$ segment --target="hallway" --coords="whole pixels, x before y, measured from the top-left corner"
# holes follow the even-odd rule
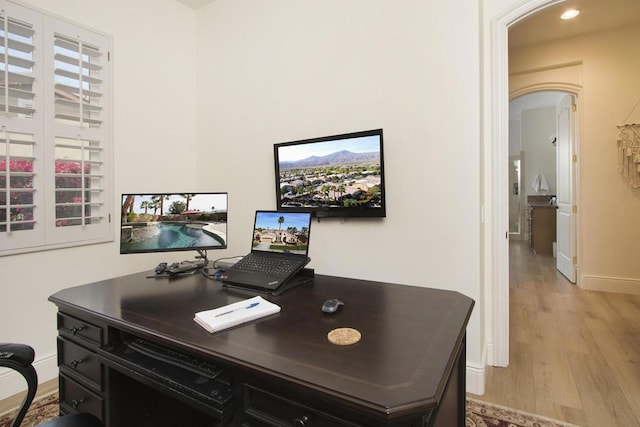
[[[487,367],[486,393],[478,399],[584,426],[596,427],[613,426],[640,426],[640,296],[584,291],[573,285],[555,269],[555,258],[549,256],[533,255],[524,241],[510,241],[510,365],[506,368]]]

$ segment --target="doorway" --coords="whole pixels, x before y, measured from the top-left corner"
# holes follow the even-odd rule
[[[575,250],[577,246],[576,217],[574,212],[576,188],[574,155],[576,132],[575,94],[562,91],[534,91],[519,96],[509,101],[509,218],[510,240],[524,240],[539,254],[553,255],[557,269],[572,283],[576,282]],[[532,228],[532,216],[545,216],[545,223]],[[528,202],[534,202],[536,215],[532,215]],[[518,223],[523,225],[521,234],[515,233]],[[517,161],[519,175],[512,172]],[[540,178],[545,184],[540,188]],[[540,243],[540,237],[545,237],[545,241]],[[534,230],[538,234],[534,239]]]
[[[577,93],[581,89],[575,85],[560,83],[531,85],[522,88],[520,93],[513,90],[509,91],[509,74],[508,31],[513,25],[550,6],[564,2],[556,0],[530,0],[514,7],[492,20],[491,31],[491,45],[496,48],[492,51],[491,74],[491,94],[492,104],[496,106],[491,117],[492,141],[489,157],[493,160],[490,174],[492,206],[494,207],[490,231],[491,261],[490,265],[492,289],[492,327],[488,361],[490,365],[505,367],[509,365],[509,231],[508,193],[504,190],[508,185],[508,116],[508,100],[527,93],[542,90],[557,90]]]

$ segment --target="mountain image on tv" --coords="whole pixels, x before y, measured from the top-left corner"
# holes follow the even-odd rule
[[[346,165],[356,163],[361,163],[365,164],[370,163],[377,163],[379,166],[380,158],[380,152],[355,153],[345,150],[322,156],[313,156],[303,159],[295,161],[288,161],[280,162],[280,170],[313,167],[337,165]]]
[[[280,207],[305,207],[380,208],[382,193],[381,158],[378,140],[372,136],[345,140],[297,145],[280,146],[278,155],[280,198]],[[336,147],[333,151],[331,144]]]

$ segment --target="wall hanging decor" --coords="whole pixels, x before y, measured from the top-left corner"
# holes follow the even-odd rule
[[[640,188],[640,124],[624,124],[618,126],[618,135],[617,139],[618,147],[618,168],[622,175],[627,181],[631,188]],[[640,98],[625,119],[623,123],[627,122],[640,103]]]
[[[640,188],[640,124],[626,124],[618,126],[618,166],[619,170],[629,185],[633,188]]]

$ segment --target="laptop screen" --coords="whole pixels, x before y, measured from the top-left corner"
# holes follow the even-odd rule
[[[308,250],[309,236],[311,221],[311,213],[307,212],[303,213],[291,212],[261,211],[256,211],[252,243],[252,251],[276,253],[284,253],[298,255],[308,256]]]

